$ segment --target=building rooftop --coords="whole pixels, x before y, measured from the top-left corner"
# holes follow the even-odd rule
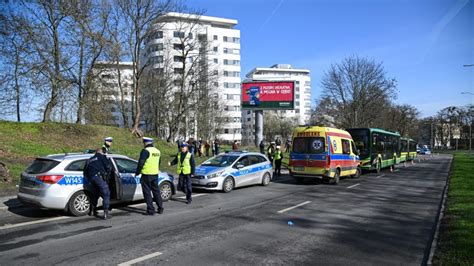
[[[217,17],[206,16],[193,14],[182,13],[174,12],[170,12],[161,16],[156,20],[159,21],[164,21],[187,20],[198,20],[202,23],[210,24],[214,26],[222,27],[231,28],[237,25],[238,21],[234,19],[221,18]]]
[[[246,75],[247,78],[251,78],[253,74],[263,74],[268,72],[297,73],[301,73],[310,74],[310,70],[306,69],[293,69],[291,65],[287,64],[275,64],[268,68],[264,68],[258,67],[253,69],[248,73]]]
[[[99,68],[100,67],[116,67],[117,65],[117,63],[116,62],[106,61],[100,61],[95,63],[95,67]],[[118,62],[118,65],[122,67],[132,67],[133,63],[132,62],[128,62],[124,61],[126,62]]]

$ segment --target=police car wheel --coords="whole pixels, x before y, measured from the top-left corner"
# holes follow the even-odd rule
[[[79,191],[75,193],[74,193],[72,197],[70,199],[68,203],[68,209],[70,214],[74,216],[82,216],[88,214],[90,206],[90,199],[88,195],[83,191]]]
[[[269,185],[271,180],[270,174],[269,173],[265,173],[262,179],[262,185],[265,186]]]
[[[160,193],[163,201],[167,201],[171,199],[172,195],[172,191],[171,184],[168,182],[163,182],[160,186]]]
[[[234,187],[234,181],[232,177],[228,177],[224,180],[223,184],[223,188],[222,189],[224,193],[228,193],[232,191]]]

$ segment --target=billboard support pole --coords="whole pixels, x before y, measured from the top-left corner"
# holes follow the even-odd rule
[[[263,139],[263,110],[255,110],[255,145],[258,147],[260,143]]]

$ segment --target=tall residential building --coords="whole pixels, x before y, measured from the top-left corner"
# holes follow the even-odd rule
[[[126,119],[129,127],[132,125],[132,86],[133,78],[132,62],[121,62],[117,63],[107,62],[99,62],[95,64],[93,71],[96,85],[94,90],[90,93],[93,100],[98,104],[92,104],[87,108],[86,117],[86,123],[100,123],[108,125],[112,125],[121,127],[125,127],[125,121]]]
[[[241,130],[242,126],[240,101],[241,97],[240,58],[240,30],[236,29],[237,20],[222,18],[179,13],[168,13],[158,18],[146,41],[143,62],[148,62],[153,70],[157,73],[163,73],[170,64],[176,77],[188,72],[186,68],[195,66],[196,58],[207,58],[208,64],[205,69],[212,78],[211,85],[214,97],[219,98],[219,103],[223,106],[222,110],[216,110],[213,115],[219,117],[221,122],[217,137],[223,141],[242,140]],[[186,124],[187,131],[180,137],[200,137],[198,130],[191,130],[197,128],[198,119],[187,119]],[[180,80],[176,80],[173,90],[177,90],[181,85]],[[192,77],[185,82],[195,82]],[[187,50],[185,55],[183,57],[183,50]],[[188,115],[192,117],[193,113]]]
[[[268,68],[263,68],[257,67],[250,71],[246,76],[246,81],[295,81],[295,109],[293,110],[266,111],[263,113],[278,113],[281,117],[294,119],[296,124],[302,125],[309,122],[311,114],[311,84],[310,71],[307,69],[294,69],[291,65],[285,64],[276,64]],[[255,137],[255,115],[253,111],[249,110],[242,110],[242,142],[248,145],[253,144]]]

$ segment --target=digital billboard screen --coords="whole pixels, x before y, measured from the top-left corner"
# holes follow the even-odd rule
[[[294,109],[294,81],[273,81],[271,82],[248,82],[242,83],[242,109]]]

